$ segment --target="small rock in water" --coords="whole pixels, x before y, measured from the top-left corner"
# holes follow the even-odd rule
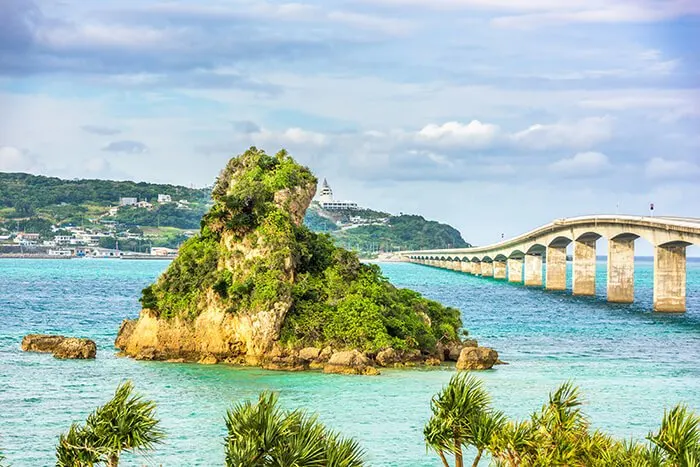
[[[218,363],[218,359],[213,355],[210,354],[205,356],[198,361],[199,364],[209,365],[213,365]]]
[[[456,364],[456,368],[459,370],[481,370],[490,369],[495,365],[498,360],[498,353],[493,349],[485,347],[466,347],[462,349],[459,359]]]
[[[53,353],[54,357],[61,359],[94,359],[96,355],[96,346],[95,342],[89,339],[77,338],[53,335],[30,334],[24,337],[21,344],[21,350],[30,352]]]

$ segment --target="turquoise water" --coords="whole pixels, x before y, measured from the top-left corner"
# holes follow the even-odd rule
[[[59,433],[109,398],[119,381],[130,377],[140,391],[158,403],[158,411],[169,434],[167,443],[149,456],[125,456],[124,465],[206,466],[223,464],[224,412],[235,401],[255,396],[262,389],[277,390],[285,407],[306,407],[319,413],[323,422],[359,439],[367,451],[371,466],[436,466],[436,459],[426,453],[421,433],[429,412],[429,400],[453,374],[451,369],[386,371],[379,377],[356,377],[307,373],[285,373],[227,367],[141,362],[115,357],[112,344],[121,319],[138,316],[138,292],[167,266],[167,262],[101,260],[1,260],[0,265],[0,444],[13,466],[53,465],[53,450]],[[664,408],[682,400],[699,410],[700,404],[700,263],[688,263],[688,312],[683,315],[662,315],[651,313],[651,262],[637,262],[637,302],[632,305],[609,305],[601,298],[575,298],[563,293],[551,293],[412,264],[385,264],[381,266],[394,284],[409,287],[462,310],[465,324],[480,343],[495,347],[509,364],[481,374],[494,397],[495,404],[512,416],[523,417],[543,404],[548,391],[569,378],[581,386],[587,399],[586,410],[595,425],[620,435],[642,436],[658,425]],[[92,337],[99,345],[96,361],[59,361],[48,355],[19,352],[21,336],[34,332]],[[604,297],[605,263],[598,263],[599,294]]]

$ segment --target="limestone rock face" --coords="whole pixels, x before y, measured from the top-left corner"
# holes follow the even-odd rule
[[[121,349],[125,348],[134,331],[136,327],[137,321],[133,320],[126,319],[122,321],[119,329],[115,343],[115,347]]]
[[[378,370],[369,364],[369,360],[365,354],[356,350],[337,352],[333,354],[328,362],[324,367],[324,373],[350,374],[359,375],[375,375],[379,374]]]
[[[317,348],[313,347],[308,347],[299,351],[299,359],[306,361],[311,361],[316,360],[319,356],[321,351]]]
[[[296,262],[291,242],[296,240],[285,237],[284,222],[301,226],[306,211],[316,192],[316,180],[307,169],[296,165],[286,156],[267,157],[254,147],[243,155],[230,161],[218,179],[213,192],[215,204],[203,220],[202,232],[188,244],[191,252],[180,256],[148,291],[142,312],[136,322],[126,321],[122,323],[115,345],[125,354],[136,358],[162,360],[183,359],[196,362],[211,355],[219,361],[269,362],[268,353],[278,340],[284,320],[292,305],[291,287],[295,279]],[[228,293],[231,287],[238,286],[251,298],[251,287],[258,286],[260,270],[269,273],[266,284],[277,283],[277,290],[263,299],[242,300]],[[255,179],[261,172],[261,164],[279,164],[280,173],[270,168],[265,183]],[[266,216],[274,217],[276,224],[271,228]],[[290,178],[282,183],[286,174]],[[198,268],[206,261],[206,267]]]
[[[64,336],[56,335],[49,335],[31,334],[24,337],[21,344],[21,348],[23,351],[32,352],[53,353],[56,348],[62,341],[66,339]]]
[[[218,363],[218,359],[213,355],[207,355],[203,357],[198,361],[199,364],[210,365],[214,365]]]
[[[493,349],[485,347],[465,347],[462,350],[456,365],[458,370],[481,370],[490,369],[495,365],[498,360],[498,353]]]
[[[400,360],[398,353],[392,348],[388,348],[379,352],[376,356],[375,359],[378,365],[385,367],[390,366],[394,364],[399,362]]]
[[[333,353],[333,349],[329,346],[325,346],[321,351],[317,359],[319,362],[323,363],[328,362],[328,361],[331,357]]]
[[[52,335],[28,335],[23,338],[21,347],[23,351],[49,353],[53,353],[54,357],[61,359],[94,359],[96,355],[96,346],[95,342],[89,339],[84,339]]]

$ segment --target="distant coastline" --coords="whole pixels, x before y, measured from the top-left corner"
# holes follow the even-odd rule
[[[144,255],[129,255],[113,257],[106,256],[104,257],[87,257],[65,256],[41,254],[17,254],[11,253],[9,254],[0,254],[0,259],[25,259],[70,260],[72,259],[77,260],[93,260],[97,259],[120,260],[150,260],[171,261],[176,257],[168,256]]]

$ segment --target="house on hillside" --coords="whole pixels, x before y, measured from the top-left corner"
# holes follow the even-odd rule
[[[134,197],[121,197],[119,202],[120,206],[130,206],[135,205],[138,203],[138,199]]]
[[[158,194],[157,202],[160,204],[172,203],[172,199],[171,195],[163,194]]]

